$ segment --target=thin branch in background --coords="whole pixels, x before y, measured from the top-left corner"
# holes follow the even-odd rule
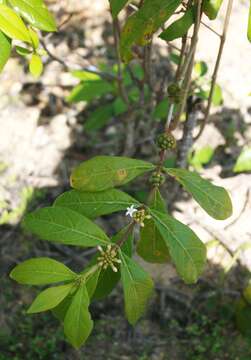
[[[219,37],[221,37],[221,34],[220,34],[215,30],[207,24],[205,22],[201,21],[201,24],[211,31],[212,32]]]
[[[175,78],[175,82],[179,83],[179,82],[181,75],[181,71],[184,59],[186,52],[187,39],[187,35],[185,35],[182,39],[182,46],[180,55],[179,59],[179,63],[176,71]],[[170,126],[173,115],[174,109],[174,104],[171,104],[171,105],[168,110],[167,118],[165,127],[165,131],[168,131]]]
[[[67,65],[66,61],[52,53],[48,48],[44,40],[40,38],[40,42],[42,46],[47,53],[47,54],[52,60],[57,62],[61,64],[63,67],[65,71],[70,71],[75,68],[74,67],[74,66]],[[102,78],[103,79],[108,81],[112,81],[117,80],[117,77],[111,73],[103,72],[96,70],[95,71],[91,64],[90,66],[85,67],[81,68],[81,71],[84,71],[95,74]]]
[[[201,9],[202,5],[202,0],[199,0],[197,7],[197,15],[192,38],[189,51],[184,62],[180,71],[179,77],[182,82],[181,91],[181,99],[178,111],[174,119],[173,123],[169,124],[171,129],[175,129],[177,126],[186,104],[189,92],[191,81],[192,72],[194,64],[194,60],[198,39],[198,34],[200,27],[202,11]]]
[[[207,107],[205,112],[205,116],[202,123],[198,134],[195,138],[196,141],[201,135],[203,131],[208,120],[211,108],[213,96],[217,78],[219,68],[222,56],[226,38],[228,28],[232,10],[233,4],[233,0],[229,0],[228,3],[222,34],[217,57],[214,70],[213,72],[211,85],[210,90]]]
[[[117,59],[118,73],[117,79],[119,91],[122,98],[129,108],[130,108],[130,103],[127,92],[124,85],[123,78],[123,74],[122,61],[120,51],[120,45],[119,47],[120,41],[120,29],[119,22],[117,18],[112,18],[113,26],[113,30],[115,46]]]

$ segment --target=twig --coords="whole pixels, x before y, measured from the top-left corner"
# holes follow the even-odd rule
[[[211,31],[212,32],[219,37],[221,37],[221,34],[220,34],[215,30],[205,23],[206,22],[201,21],[201,24]]]
[[[113,26],[113,30],[115,46],[117,59],[118,73],[117,79],[119,91],[122,98],[129,108],[130,108],[130,103],[126,89],[124,85],[123,78],[122,60],[121,57],[119,44],[120,40],[120,29],[119,22],[117,18],[112,18]]]
[[[180,77],[182,80],[184,76],[184,79],[181,90],[182,92],[182,96],[178,112],[175,117],[174,122],[173,126],[172,124],[172,129],[174,129],[177,125],[184,110],[185,106],[187,100],[190,87],[192,72],[193,69],[195,52],[198,40],[198,34],[200,27],[201,20],[201,16],[202,12],[201,13],[202,0],[198,0],[197,11],[197,15],[191,42],[190,49],[182,68]]]
[[[224,230],[228,229],[230,227],[236,223],[244,212],[245,212],[246,209],[249,204],[250,188],[248,188],[246,192],[245,199],[245,201],[241,210],[239,214],[234,220],[224,227]]]
[[[219,68],[223,52],[225,42],[228,28],[232,10],[233,2],[233,0],[229,0],[224,23],[223,30],[220,43],[217,57],[212,77],[212,81],[209,95],[207,107],[205,112],[205,116],[202,123],[198,134],[195,138],[196,141],[201,135],[203,131],[208,120],[211,108],[214,91],[218,73]]]

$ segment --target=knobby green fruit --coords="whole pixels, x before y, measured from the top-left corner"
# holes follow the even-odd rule
[[[176,148],[176,140],[172,134],[168,132],[169,133],[164,133],[159,135],[157,139],[157,143],[158,147],[162,150],[171,150]]]
[[[154,172],[151,176],[149,180],[150,183],[156,187],[158,187],[162,185],[165,181],[165,176],[157,172]]]
[[[182,37],[186,34],[194,22],[194,7],[192,7],[187,10],[183,16],[176,21],[171,24],[168,28],[161,33],[159,37],[164,40],[169,41]]]
[[[210,20],[212,20],[216,19],[217,16],[223,1],[224,0],[204,0],[202,6],[203,11]]]

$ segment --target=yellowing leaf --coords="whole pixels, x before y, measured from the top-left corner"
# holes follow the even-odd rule
[[[40,56],[36,54],[32,54],[32,56],[30,60],[29,67],[30,72],[34,77],[38,78],[41,74],[43,70],[43,64]]]
[[[88,192],[94,192],[106,190],[118,186],[124,185],[140,175],[155,168],[153,164],[143,161],[124,157],[108,156],[98,156],[84,162],[74,169],[71,176],[71,186],[75,189]]]

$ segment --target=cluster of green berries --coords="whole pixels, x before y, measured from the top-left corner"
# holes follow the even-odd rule
[[[100,253],[100,255],[97,259],[97,262],[100,267],[106,270],[109,266],[111,267],[114,272],[117,272],[118,270],[116,266],[116,265],[121,263],[121,260],[117,258],[117,249],[116,247],[112,247],[112,245],[108,245],[105,251],[104,249],[103,251],[102,247],[98,246],[98,249]]]
[[[149,180],[149,182],[153,185],[157,187],[161,186],[165,181],[165,176],[158,172],[154,172],[151,176]]]
[[[137,210],[132,216],[135,222],[139,224],[140,224],[141,227],[144,227],[144,223],[145,219],[150,219],[151,217],[152,216],[148,214],[145,209],[139,209],[141,210]]]
[[[177,83],[171,83],[168,87],[167,92],[168,90],[168,96],[172,103],[179,104],[181,99],[182,91],[180,87]]]
[[[167,133],[160,134],[157,139],[157,143],[158,147],[162,150],[171,150],[176,148],[176,140],[173,135],[169,132],[165,132]]]

